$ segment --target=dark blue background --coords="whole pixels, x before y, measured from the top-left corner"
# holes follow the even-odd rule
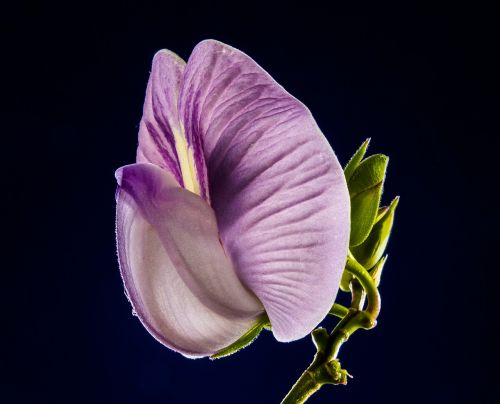
[[[325,387],[309,401],[313,403],[487,403],[494,402],[493,326],[499,321],[493,309],[497,249],[488,247],[495,240],[497,169],[498,125],[493,123],[493,55],[499,51],[493,37],[493,21],[467,10],[458,17],[445,13],[433,16],[411,10],[367,16],[338,14],[323,8],[273,8],[247,4],[244,12],[213,6],[139,6],[129,1],[105,8],[85,5],[47,6],[26,3],[4,11],[1,16],[5,116],[2,120],[2,194],[9,207],[2,212],[6,240],[2,270],[2,345],[0,402],[124,403],[234,403],[278,403],[310,361],[315,350],[309,338],[289,344],[278,344],[267,331],[249,349],[220,361],[189,360],[162,347],[140,325],[124,295],[116,259],[114,233],[114,169],[134,161],[138,126],[152,55],[159,49],[168,47],[186,60],[197,41],[212,37],[245,51],[311,110],[344,165],[365,137],[372,137],[371,152],[383,152],[391,156],[384,201],[402,195],[382,284],[383,310],[376,330],[356,333],[341,351],[342,364],[356,377],[345,387]]]

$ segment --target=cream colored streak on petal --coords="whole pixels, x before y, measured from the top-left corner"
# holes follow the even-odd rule
[[[193,150],[189,147],[185,138],[183,128],[179,130],[174,130],[173,132],[175,141],[175,145],[178,157],[184,184],[184,188],[196,194],[200,195],[200,187],[196,172],[196,168],[194,162],[194,157]]]

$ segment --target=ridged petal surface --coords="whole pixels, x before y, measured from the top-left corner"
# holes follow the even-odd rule
[[[179,117],[188,137],[201,139],[207,167],[212,206],[216,215],[222,241],[240,278],[257,296],[263,304],[271,321],[275,337],[281,341],[295,340],[306,335],[324,318],[335,299],[347,253],[350,222],[349,197],[342,169],[333,151],[306,107],[288,93],[251,59],[242,52],[216,41],[208,40],[197,45],[188,61],[180,87]]]

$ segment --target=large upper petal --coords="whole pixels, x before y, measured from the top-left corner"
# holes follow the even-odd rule
[[[302,338],[323,319],[335,299],[347,253],[350,221],[350,202],[344,175],[336,156],[306,107],[288,93],[248,56],[233,48],[213,40],[206,40],[197,45],[189,59],[180,88],[179,113],[188,137],[202,139],[209,180],[212,207],[215,211],[223,243],[231,257],[240,278],[261,300],[272,323],[275,336],[280,342]]]
[[[138,317],[151,334],[168,347],[190,357],[198,357],[210,355],[233,342],[246,332],[255,322],[263,307],[256,297],[244,287],[238,278],[220,242],[214,212],[206,202],[196,195],[181,188],[170,173],[152,164],[133,164],[117,170],[118,189],[117,194],[117,238],[120,267],[127,294]]]

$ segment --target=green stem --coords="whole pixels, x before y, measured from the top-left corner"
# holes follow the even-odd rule
[[[330,315],[332,315],[336,316],[340,318],[344,318],[347,314],[349,311],[350,310],[346,307],[342,305],[336,303],[335,302],[329,312]]]
[[[310,369],[311,365],[300,377],[287,395],[283,400],[281,404],[299,404],[303,403],[322,386],[320,383],[316,381],[314,374]]]
[[[327,363],[336,360],[338,355],[341,345],[349,339],[350,335],[360,328],[369,329],[374,327],[374,321],[370,314],[364,311],[353,308],[351,308],[346,316],[339,322],[331,333],[323,349],[324,353],[324,362]]]
[[[341,368],[337,356],[341,346],[356,329],[366,327],[366,312],[351,308],[324,342],[320,345],[320,340],[316,338],[317,348],[318,350],[312,363],[301,376],[283,400],[281,404],[298,404],[303,403],[324,384],[346,384],[348,375],[346,371]]]
[[[351,308],[355,308],[359,310],[363,309],[366,297],[366,294],[363,288],[359,282],[356,278],[353,278],[350,282],[350,288],[352,296],[351,301]]]
[[[317,352],[313,361],[297,381],[283,400],[281,404],[302,404],[324,384],[346,384],[348,373],[341,368],[337,357],[342,344],[347,341],[351,334],[360,328],[369,329],[374,327],[381,307],[380,295],[374,281],[368,272],[349,252],[346,264],[346,271],[352,274],[355,278],[351,283],[352,301],[350,310],[341,305],[334,304],[329,313],[342,318],[327,338],[314,338],[317,346]],[[365,295],[368,299],[367,310],[363,310]],[[326,336],[326,331],[321,329]]]
[[[375,321],[378,316],[381,308],[380,301],[380,295],[373,279],[367,270],[360,264],[355,259],[349,251],[345,269],[354,276],[355,276],[365,291],[367,295],[368,299],[368,304],[366,310],[366,312],[370,314]]]

